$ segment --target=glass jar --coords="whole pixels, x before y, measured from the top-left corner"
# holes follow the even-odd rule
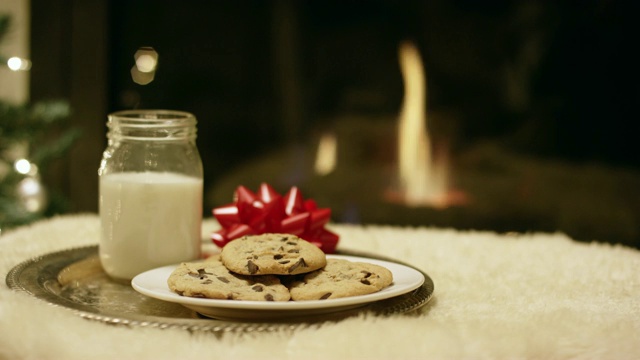
[[[136,275],[149,269],[199,258],[201,254],[201,237],[203,182],[203,172],[201,159],[195,143],[197,132],[195,116],[186,112],[163,110],[131,110],[113,113],[108,116],[108,143],[99,168],[99,208],[101,223],[101,236],[99,250],[101,263],[106,273],[115,280],[129,281]]]

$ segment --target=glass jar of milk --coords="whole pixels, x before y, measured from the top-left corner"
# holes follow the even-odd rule
[[[99,170],[99,208],[101,223],[101,238],[99,248],[100,259],[105,272],[115,280],[128,281],[141,272],[157,267],[198,258],[201,253],[201,236],[203,181],[202,162],[195,143],[197,130],[195,117],[190,113],[165,110],[132,110],[113,113],[108,116],[108,145],[103,155]]]

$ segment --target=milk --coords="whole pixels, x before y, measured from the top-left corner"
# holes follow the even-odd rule
[[[102,230],[99,250],[101,262],[106,273],[114,279],[128,281],[141,272],[157,267],[199,258],[201,251],[202,190],[203,184],[201,179],[173,173],[136,172],[106,174],[100,177],[100,192],[99,201]]]

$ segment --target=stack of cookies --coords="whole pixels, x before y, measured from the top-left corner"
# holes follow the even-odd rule
[[[393,280],[392,273],[384,267],[368,263],[347,261],[343,259],[327,258],[322,250],[305,240],[290,234],[270,234],[265,234],[241,237],[230,242],[224,247],[221,253],[200,262],[185,262],[178,266],[169,277],[168,285],[171,290],[183,296],[218,299],[263,301],[292,301],[330,299],[361,295],[377,292],[390,285]]]

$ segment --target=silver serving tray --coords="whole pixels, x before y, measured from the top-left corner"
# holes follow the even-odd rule
[[[218,334],[229,332],[257,332],[292,329],[327,321],[336,321],[365,312],[380,316],[385,316],[413,312],[428,303],[434,293],[434,283],[428,275],[418,269],[426,278],[422,286],[406,294],[389,299],[372,303],[358,309],[315,316],[307,316],[300,318],[290,318],[280,321],[258,322],[231,321],[206,318],[181,305],[151,298],[137,292],[128,284],[114,282],[103,271],[99,261],[97,245],[69,249],[42,255],[20,263],[9,272],[6,278],[6,282],[9,288],[27,293],[52,305],[68,308],[76,314],[86,319],[117,325],[133,327],[179,328],[192,332],[210,332]],[[391,259],[359,252],[343,250],[339,254],[372,258],[400,263]]]

